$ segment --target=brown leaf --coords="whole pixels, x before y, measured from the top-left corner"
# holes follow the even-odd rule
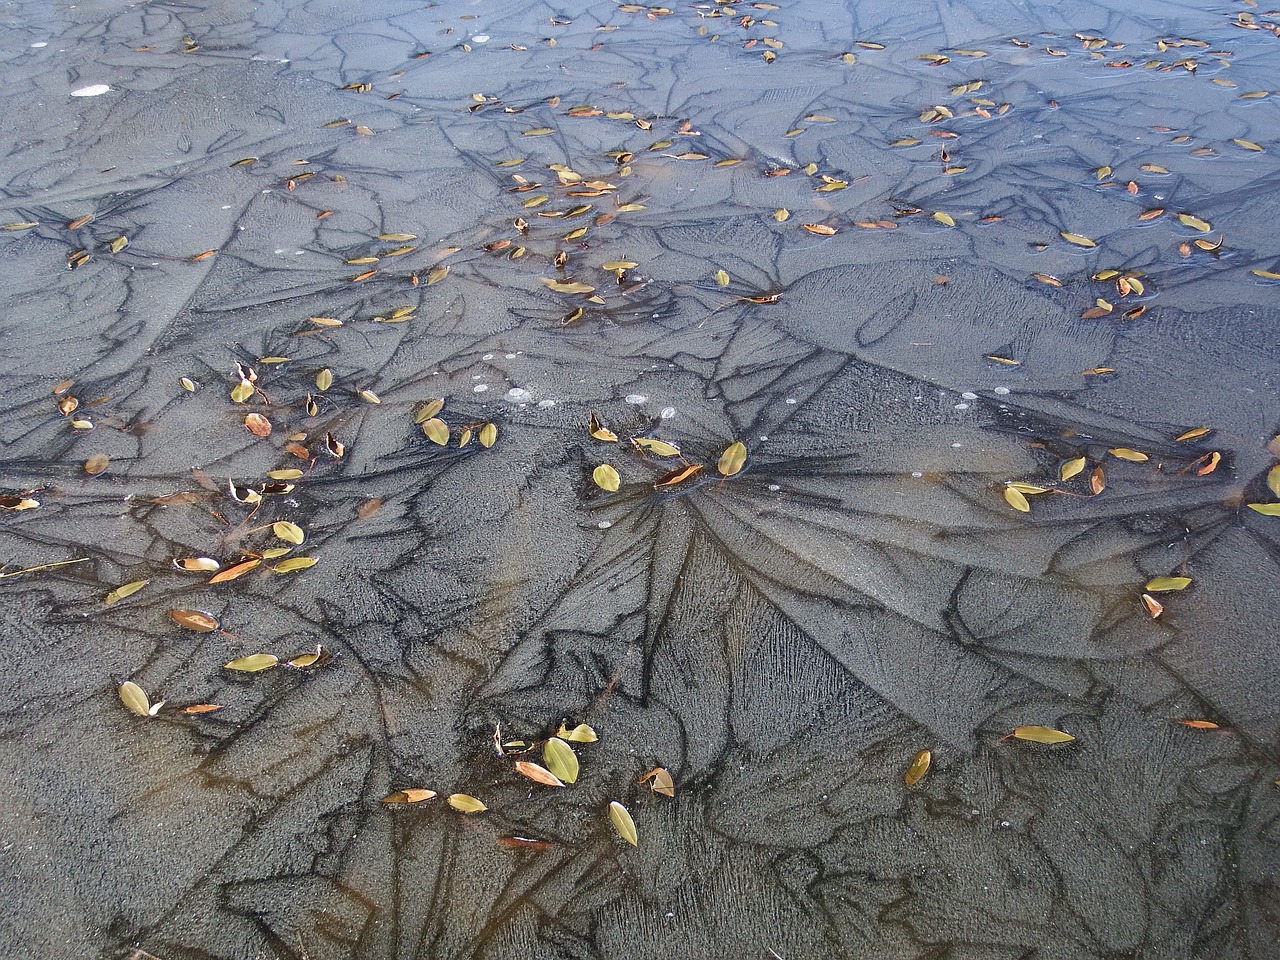
[[[247,429],[256,436],[265,438],[271,434],[272,426],[269,420],[263,415],[255,412],[247,415],[244,420],[244,424]]]

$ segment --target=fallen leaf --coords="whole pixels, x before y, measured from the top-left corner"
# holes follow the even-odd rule
[[[318,562],[317,558],[306,556],[299,556],[284,560],[270,568],[274,573],[284,574],[310,568]]]
[[[1117,458],[1132,462],[1145,462],[1149,460],[1148,455],[1139,451],[1130,448],[1120,447],[1115,448],[1109,448],[1108,452]]]
[[[570,731],[562,724],[557,733],[558,738],[571,742],[586,743],[596,742],[599,738],[593,728],[586,724],[579,724]]]
[[[1009,736],[1025,741],[1043,744],[1058,744],[1070,742],[1077,739],[1072,735],[1053,728],[1036,725],[1022,725],[1015,728]]]
[[[903,777],[905,785],[909,787],[913,786],[921,780],[930,768],[933,753],[928,749],[922,749],[916,753],[912,762],[905,772]]]
[[[224,708],[225,705],[208,703],[199,703],[180,708],[177,712],[190,715],[196,715],[213,712]]]
[[[241,561],[216,573],[207,583],[212,584],[226,582],[236,579],[250,572],[262,563],[260,559],[255,557]]]
[[[139,716],[148,718],[154,716],[152,705],[147,695],[140,686],[131,681],[126,681],[118,687],[118,694],[121,701],[128,710]],[[156,704],[157,708],[162,704]]]
[[[480,429],[477,438],[482,447],[491,448],[496,441],[498,434],[498,429],[495,423],[490,422],[483,425]]]
[[[1010,486],[1004,487],[1004,498],[1009,505],[1020,512],[1029,513],[1031,509],[1030,504],[1025,495],[1020,491]]]
[[[1097,247],[1096,241],[1086,236],[1068,232],[1061,232],[1060,236],[1067,241],[1072,244],[1088,248]]]
[[[484,803],[478,799],[469,795],[457,793],[448,796],[447,801],[451,807],[465,814],[472,814],[482,812],[488,809]]]
[[[616,801],[611,801],[609,805],[609,815],[615,829],[621,838],[633,846],[638,846],[638,838],[636,828],[632,817],[623,805]]]
[[[115,588],[106,595],[104,602],[108,605],[112,605],[136,593],[142,589],[150,582],[149,579],[141,579],[127,583]]]
[[[1085,457],[1081,456],[1067,460],[1060,466],[1059,473],[1060,480],[1065,481],[1070,479],[1079,474],[1085,466],[1087,461]]]
[[[1183,225],[1202,232],[1209,232],[1213,229],[1210,223],[1198,217],[1188,213],[1180,213],[1176,216]]]
[[[443,446],[448,444],[449,436],[449,431],[448,427],[443,420],[434,417],[423,422],[421,426],[423,433],[435,444]]]
[[[1153,620],[1159,618],[1164,610],[1163,605],[1148,594],[1144,593],[1141,598],[1146,609],[1149,615]]]
[[[1181,591],[1191,584],[1192,578],[1177,576],[1165,576],[1154,578],[1147,583],[1145,589],[1150,592],[1160,592]]]
[[[382,798],[380,802],[388,804],[412,804],[422,802],[438,796],[435,791],[424,788],[407,788],[396,791]]]
[[[257,653],[234,659],[224,664],[224,668],[240,672],[259,672],[276,666],[279,661],[278,657],[267,653]]]
[[[1265,516],[1280,516],[1280,502],[1275,503],[1251,503],[1246,505],[1251,509]]]
[[[277,538],[296,545],[302,544],[305,538],[305,533],[300,527],[293,523],[288,521],[276,521],[272,526],[272,532]]]
[[[265,438],[271,434],[272,430],[272,426],[269,420],[261,414],[255,412],[247,415],[244,420],[244,424],[247,429],[256,436]]]
[[[598,466],[593,470],[592,477],[597,486],[609,492],[616,492],[620,485],[620,476],[614,467],[606,463]]]
[[[717,469],[724,477],[731,477],[736,475],[744,468],[747,455],[747,447],[740,441],[736,441],[723,451],[717,463]]]
[[[110,460],[107,455],[99,453],[91,456],[84,463],[83,468],[89,476],[97,476],[104,472],[109,466]]]
[[[550,737],[544,745],[543,754],[547,768],[557,779],[566,783],[576,782],[579,774],[579,762],[575,753],[566,741],[557,737]]]
[[[651,770],[641,777],[638,782],[642,784],[649,783],[652,792],[669,797],[675,797],[674,783],[670,773],[666,768],[659,767]]]
[[[205,633],[220,629],[218,620],[206,612],[190,609],[172,609],[168,614],[179,626],[196,632]]]
[[[522,760],[515,760],[514,765],[516,772],[537,783],[555,787],[564,787],[565,783],[547,769],[534,762]]]
[[[1176,722],[1195,729],[1208,730],[1213,730],[1220,729],[1220,725],[1211,721],[1195,719],[1180,719]]]

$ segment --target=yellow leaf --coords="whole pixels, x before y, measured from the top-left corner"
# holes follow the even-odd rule
[[[1096,247],[1096,242],[1088,237],[1081,235],[1064,231],[1059,234],[1070,243],[1080,246],[1089,248]]]
[[[935,211],[932,216],[934,220],[948,227],[954,227],[956,224],[954,218],[949,214],[942,211]]]
[[[634,445],[658,456],[667,457],[680,456],[680,449],[673,444],[660,440],[644,437],[635,437],[631,439]]]
[[[283,574],[310,568],[318,562],[317,557],[299,556],[287,559],[282,561],[271,568],[273,572]]]
[[[457,793],[448,796],[447,801],[451,807],[465,814],[472,814],[482,812],[488,809],[484,803],[478,799],[469,795]]]
[[[1254,274],[1265,279],[1280,280],[1280,272],[1273,271],[1259,268],[1257,268],[1250,271]]]
[[[1202,232],[1208,232],[1212,230],[1211,223],[1189,213],[1180,213],[1177,218],[1183,225]]]
[[[435,266],[429,271],[426,282],[427,286],[432,285],[441,281],[450,273],[450,266],[441,264]]]
[[[717,469],[724,477],[733,477],[743,469],[747,456],[747,449],[741,441],[736,441],[727,447],[718,460]]]
[[[1022,481],[1011,481],[1007,483],[1008,487],[1026,495],[1037,495],[1051,492],[1051,488],[1041,486]]]
[[[1139,451],[1130,448],[1120,447],[1115,448],[1110,448],[1108,452],[1120,459],[1132,462],[1144,462],[1149,460],[1148,455]]]
[[[1060,467],[1059,474],[1060,480],[1064,481],[1068,480],[1077,475],[1083,470],[1087,462],[1085,457],[1081,456],[1066,460]]]
[[[548,770],[557,778],[565,783],[574,783],[579,776],[579,763],[575,753],[568,743],[557,737],[550,737],[544,745],[543,754]]]
[[[1251,503],[1246,505],[1251,509],[1265,516],[1280,516],[1280,502],[1274,503]]]
[[[258,653],[234,659],[224,664],[224,668],[240,672],[259,672],[273,667],[279,663],[278,657],[267,653]]]
[[[328,368],[324,368],[318,372],[315,377],[315,384],[318,390],[322,392],[327,390],[332,385],[333,379],[332,371]]]
[[[724,269],[718,269],[715,274],[715,280],[719,286],[727,286],[730,282],[730,276]]]
[[[1181,591],[1191,584],[1191,578],[1178,576],[1155,577],[1146,584],[1145,590],[1152,592],[1162,592]]]
[[[486,448],[491,447],[496,441],[498,434],[498,430],[497,425],[491,422],[483,425],[478,432],[478,440],[481,445]]]
[[[572,742],[587,743],[596,742],[598,737],[594,729],[586,724],[579,724],[571,730],[567,729],[562,723],[556,735],[561,739]]]
[[[620,485],[620,477],[616,469],[608,464],[601,464],[594,469],[592,474],[593,480],[598,487],[607,491],[616,492]]]
[[[923,778],[931,765],[932,755],[930,750],[922,748],[916,755],[904,774],[904,784],[909,787],[913,786]]]
[[[211,584],[225,582],[236,579],[250,572],[262,562],[257,558],[252,558],[237,563],[218,572],[207,582]]]
[[[236,386],[232,388],[230,396],[233,401],[237,403],[243,403],[249,399],[254,394],[254,387],[248,380],[241,380]]]
[[[108,605],[112,605],[136,593],[145,587],[149,583],[149,579],[141,579],[124,584],[114,589],[107,594],[104,601]]]
[[[1245,149],[1258,152],[1263,151],[1263,147],[1255,142],[1239,138],[1233,138],[1232,142]]]
[[[107,468],[110,462],[109,457],[104,454],[95,454],[87,459],[83,466],[86,473],[91,476],[96,476],[104,472]]]
[[[1008,504],[1020,512],[1029,513],[1031,508],[1029,503],[1024,494],[1010,486],[1006,486],[1004,490],[1004,497]]]
[[[1280,497],[1280,465],[1275,465],[1268,472],[1266,480],[1268,487],[1276,497]]]
[[[559,281],[546,277],[540,278],[543,285],[555,292],[573,294],[585,294],[594,292],[596,288],[586,283],[575,281]]]
[[[443,446],[447,445],[449,437],[449,429],[443,420],[434,417],[424,421],[421,426],[424,433],[433,443]]]
[[[1056,729],[1037,725],[1023,725],[1015,728],[1010,736],[1021,740],[1043,744],[1057,744],[1070,742],[1076,740],[1074,736]]]
[[[785,208],[777,208],[774,212],[773,216],[776,222],[785,222],[790,216],[790,211]]]
[[[305,538],[305,533],[301,528],[292,522],[284,521],[278,521],[272,524],[272,529],[273,533],[277,538],[296,545],[302,544]]]
[[[610,818],[616,831],[622,839],[634,846],[638,846],[638,838],[636,828],[632,817],[623,805],[616,801],[611,801],[609,807]]]

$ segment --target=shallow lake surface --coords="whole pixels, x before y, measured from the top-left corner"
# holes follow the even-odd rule
[[[1280,600],[1280,347],[1280,14],[1250,3],[797,2],[642,5],[199,0],[185,3],[5,3],[0,381],[0,659],[7,692],[0,724],[0,941],[13,958],[830,958],[1264,960],[1280,938],[1280,670],[1275,639]]]

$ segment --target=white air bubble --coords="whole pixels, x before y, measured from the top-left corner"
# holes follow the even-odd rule
[[[973,392],[965,392],[961,395],[964,400],[968,400],[970,401],[978,399],[978,395]]]
[[[556,405],[556,401],[551,399],[545,399],[538,402],[537,407],[540,409],[550,409]]]
[[[959,403],[954,405],[954,409],[958,411],[963,411],[968,410],[970,405],[967,403]]]
[[[112,90],[107,84],[95,84],[72,91],[70,95],[74,97],[92,97],[104,94]]]
[[[470,40],[475,43],[482,44],[487,42],[490,40],[490,36],[485,34],[476,34]]]
[[[43,48],[47,46],[47,42],[35,42],[29,45],[32,48]]]
[[[532,395],[528,390],[521,388],[512,388],[506,394],[505,399],[509,402],[517,404],[523,404],[532,401]]]
[[[646,403],[648,399],[646,396],[637,394],[629,394],[624,398],[624,402],[631,405],[638,405]]]
[[[916,479],[920,479],[923,477],[923,473],[920,471],[913,471],[911,474],[912,477]]]
[[[600,521],[597,525],[598,528],[603,530],[608,529],[612,526],[612,522],[607,520],[603,521]]]
[[[483,355],[482,359],[486,361],[491,361],[495,356],[491,353]]]
[[[993,391],[995,394],[1003,396],[1010,394],[1010,389],[1006,387],[996,387]]]
[[[677,412],[675,408],[670,406],[663,408],[659,416],[663,420],[669,420],[674,418]]]
[[[793,405],[797,403],[797,400],[794,398],[786,398],[785,403],[789,405]]]
[[[485,384],[479,384],[473,387],[473,392],[480,393],[486,392],[490,388]]]
[[[766,487],[771,492],[776,492],[780,491],[781,487],[776,484],[771,484]]]

